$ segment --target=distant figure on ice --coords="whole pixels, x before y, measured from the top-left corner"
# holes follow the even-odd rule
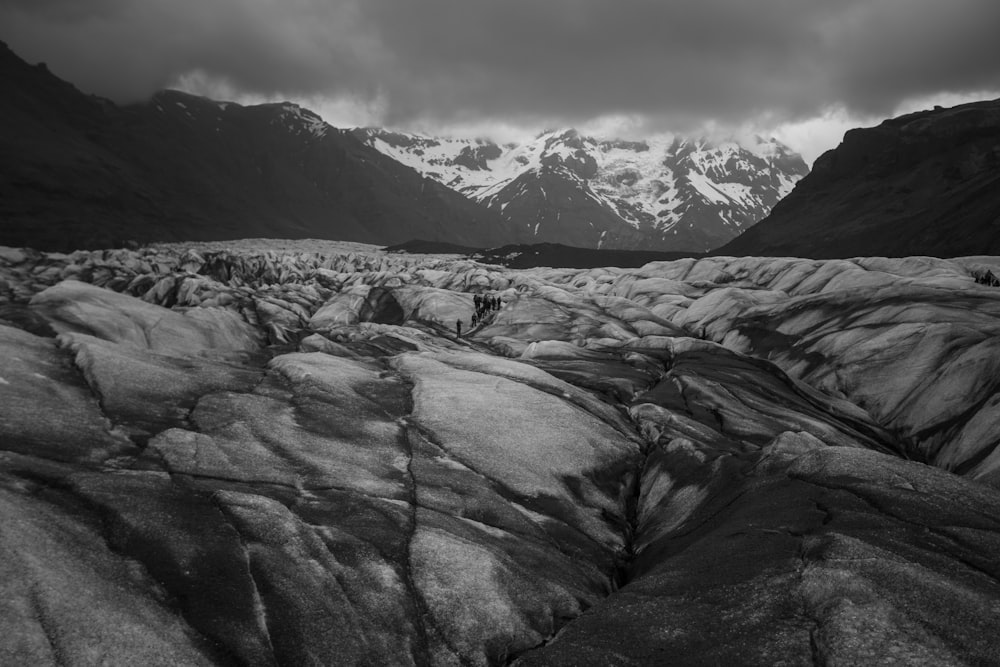
[[[995,287],[1000,286],[1000,280],[993,274],[991,270],[986,270],[985,273],[978,271],[973,271],[972,274],[977,284],[985,285]]]
[[[460,319],[456,321],[456,333],[457,337],[461,337],[461,329],[462,323]]]

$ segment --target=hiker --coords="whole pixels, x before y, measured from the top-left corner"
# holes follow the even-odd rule
[[[456,335],[457,337],[461,337],[461,329],[462,323],[460,319],[456,321]]]
[[[475,308],[477,312],[479,311],[482,305],[482,298],[479,294],[475,294],[474,296],[474,300]]]
[[[480,317],[476,314],[475,313],[472,317],[471,323],[472,327],[474,327],[478,324],[479,318]]]

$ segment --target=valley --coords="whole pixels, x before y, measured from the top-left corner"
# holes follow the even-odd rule
[[[852,129],[809,168],[799,153],[774,138],[799,122],[799,150],[836,125],[838,112],[905,107],[905,84],[922,78],[882,72],[851,43],[865,74],[859,88],[823,98],[821,89],[852,77],[825,67],[838,34],[833,5],[806,31],[784,29],[809,3],[775,16],[735,4],[691,27],[701,5],[641,31],[631,13],[579,5],[571,18],[537,4],[518,28],[549,26],[538,54],[510,38],[517,2],[488,17],[488,35],[465,30],[480,9],[372,13],[379,3],[302,5],[245,3],[231,17],[206,4],[187,25],[177,3],[127,8],[131,21],[155,17],[155,31],[128,33],[127,57],[104,62],[95,83],[130,83],[145,92],[105,100],[0,45],[0,626],[0,665],[477,665],[992,665],[1000,646],[1000,100],[903,111],[872,127]],[[118,7],[21,5],[0,12],[17,26],[55,21],[54,57],[76,47],[81,67],[111,46]],[[304,104],[279,101],[289,91],[322,102],[324,113],[356,113],[391,124],[559,120],[517,142],[415,134],[352,122],[338,129]],[[625,140],[572,129],[621,114],[647,127],[702,127],[687,134],[655,131]],[[574,91],[572,77],[624,15],[628,30]],[[932,52],[932,75],[955,50],[908,38],[898,66]],[[823,43],[822,59],[794,59],[798,42]],[[443,48],[428,64],[402,48],[414,36],[421,50]],[[476,70],[496,34],[502,62]],[[542,72],[524,99],[499,92],[527,81]],[[727,127],[773,127],[760,135],[714,130]],[[77,44],[70,31],[110,30]],[[765,49],[738,50],[754,31]],[[445,31],[436,13],[464,16]],[[235,47],[216,39],[248,28]],[[740,18],[729,33],[717,29],[726,15]],[[207,87],[207,97],[163,87]],[[953,89],[921,83],[911,93]]]

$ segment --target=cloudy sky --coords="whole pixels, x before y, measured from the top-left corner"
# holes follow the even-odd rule
[[[1000,0],[444,0],[0,0],[0,37],[29,62],[45,61],[54,72],[85,90],[123,102],[140,100],[159,88],[171,87],[243,102],[291,99],[316,110],[335,126],[382,125],[405,130],[493,135],[504,140],[550,127],[571,126],[630,137],[664,129],[685,132],[703,128],[752,130],[775,134],[810,159],[838,143],[845,129],[932,105],[1000,97]]]

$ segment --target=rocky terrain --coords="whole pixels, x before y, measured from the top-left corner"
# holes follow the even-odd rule
[[[351,135],[325,124],[317,115],[292,103],[244,106],[163,90],[145,103],[122,106],[82,93],[41,66],[28,65],[0,42],[0,244],[58,250],[120,246],[128,242],[234,239],[256,236],[335,239],[390,244],[417,238],[486,247],[512,242],[515,237],[509,221],[358,141]]]
[[[756,255],[831,258],[922,255],[941,257],[1000,253],[1000,99],[918,112],[885,121],[874,128],[848,130],[841,145],[816,159],[812,172],[760,223],[717,251],[721,255]]]
[[[992,664],[1000,651],[1000,391],[1000,291],[976,278],[1000,270],[998,258],[805,260],[716,257],[651,263],[639,268],[513,270],[447,255],[384,254],[367,245],[250,241],[62,254],[0,248],[0,615],[2,664],[355,664],[359,665]],[[475,293],[500,295],[502,308],[468,331]]]
[[[499,144],[486,140],[427,137],[375,128],[359,128],[352,132],[360,141],[487,206],[513,225],[517,243],[557,243],[586,248],[704,252],[722,245],[763,218],[809,169],[801,157],[775,139],[714,140],[659,133],[640,141],[598,138],[570,129],[550,130],[523,144]]]

